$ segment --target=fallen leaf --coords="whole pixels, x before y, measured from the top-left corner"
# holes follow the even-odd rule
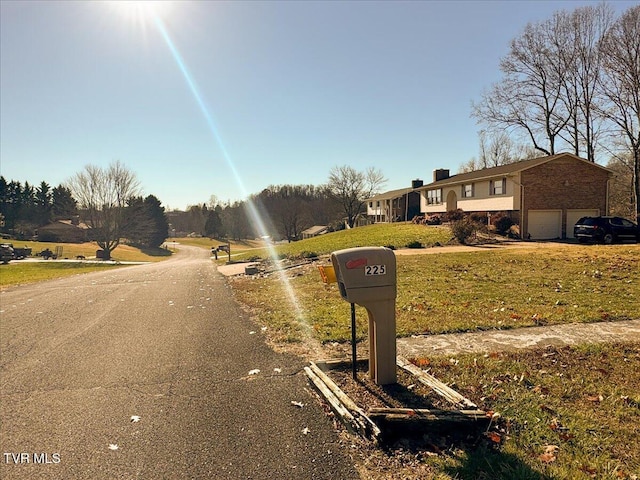
[[[130,419],[132,423],[136,423],[140,421],[141,417],[136,415],[132,415]]]
[[[274,368],[274,372],[277,373],[281,373],[282,371],[282,369],[280,368],[276,368],[278,367]]]
[[[541,385],[537,385],[531,390],[535,393],[542,395],[547,395],[549,394],[549,390],[547,387],[539,386]]]
[[[552,454],[542,454],[538,457],[543,463],[547,463],[548,464],[553,462],[556,460],[556,456]]]
[[[502,441],[502,437],[499,433],[495,432],[487,432],[487,435],[489,439],[495,443],[500,444]]]
[[[118,450],[119,446],[116,444],[109,444],[109,449],[112,450]]]
[[[304,403],[295,401],[291,401],[291,403],[292,405],[297,407],[302,408],[304,407]]]
[[[587,400],[595,403],[599,403],[603,401],[603,396],[601,395],[593,395],[587,397]]]
[[[260,373],[260,370],[259,369],[254,369],[249,371],[249,375],[258,375],[256,374]]]
[[[558,453],[559,447],[555,445],[547,445],[543,454],[542,454],[538,457],[543,463],[547,463],[548,464],[553,462],[557,459],[556,455],[557,451]]]
[[[307,427],[305,427],[302,431],[302,432],[304,435],[308,435],[310,433],[310,429]]]

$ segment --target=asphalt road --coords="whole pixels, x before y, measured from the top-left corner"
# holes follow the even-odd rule
[[[325,415],[301,371],[305,363],[300,358],[275,353],[265,345],[263,332],[234,303],[222,277],[215,269],[204,250],[183,246],[176,258],[155,264],[129,267],[11,289],[0,293],[0,454],[0,478],[5,479],[314,479],[359,478],[349,456],[349,445],[341,442],[330,419]],[[304,403],[302,409],[290,402]]]

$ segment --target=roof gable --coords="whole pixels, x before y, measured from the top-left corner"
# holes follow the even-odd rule
[[[610,170],[606,168],[570,153],[561,153],[555,155],[520,161],[510,164],[498,166],[460,174],[453,175],[447,178],[420,187],[419,190],[423,190],[435,187],[461,183],[493,177],[497,177],[520,172],[558,159],[567,157],[584,162],[591,166],[610,172]]]
[[[414,189],[410,187],[394,190],[382,193],[369,198],[365,201],[372,201],[392,199],[398,198],[403,196],[415,190],[419,190],[419,188]]]

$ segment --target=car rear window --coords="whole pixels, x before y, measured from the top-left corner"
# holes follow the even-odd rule
[[[578,221],[578,224],[585,225],[595,225],[597,224],[597,220],[596,218],[588,217],[584,217]]]

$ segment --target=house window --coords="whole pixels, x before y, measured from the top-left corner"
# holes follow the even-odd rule
[[[470,198],[474,196],[474,184],[470,183],[472,184],[463,184],[462,187],[462,197],[465,198]]]
[[[442,204],[442,189],[437,189],[433,190],[429,190],[427,193],[427,201],[428,205],[433,205]]]
[[[373,208],[373,203],[371,200],[369,203],[369,208]]]
[[[379,208],[380,206],[380,201],[377,201],[376,203],[376,207]]]
[[[504,195],[506,192],[506,180],[507,179],[503,178],[499,180],[492,180],[490,183],[490,195]]]

